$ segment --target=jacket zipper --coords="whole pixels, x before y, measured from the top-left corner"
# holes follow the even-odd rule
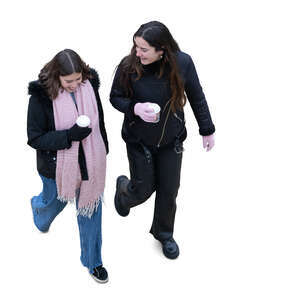
[[[179,117],[178,116],[175,112],[174,115],[179,121],[183,122],[183,120]]]
[[[160,147],[161,142],[163,138],[165,131],[166,124],[168,119],[171,108],[171,104],[169,107],[169,108],[164,124],[162,132],[162,134],[157,145],[157,147]],[[163,110],[163,112],[164,112],[167,106],[170,101],[170,99],[166,104]]]

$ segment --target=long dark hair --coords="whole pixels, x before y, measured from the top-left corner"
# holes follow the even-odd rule
[[[39,78],[40,82],[47,92],[50,99],[54,100],[58,95],[61,85],[59,78],[59,76],[64,76],[69,75],[75,73],[82,73],[82,81],[84,81],[90,77],[89,75],[90,71],[89,66],[85,64],[85,63],[76,52],[70,49],[65,49],[56,54],[52,60],[45,65],[42,69],[39,74]]]
[[[121,64],[120,83],[124,87],[128,97],[132,97],[132,90],[130,82],[130,77],[133,73],[137,75],[136,80],[141,78],[143,71],[143,67],[140,61],[136,55],[135,37],[142,37],[150,46],[154,47],[156,51],[163,51],[158,77],[161,78],[168,69],[169,71],[169,76],[171,91],[171,95],[170,102],[172,111],[174,112],[178,109],[182,109],[186,102],[186,98],[184,92],[184,86],[180,76],[176,61],[176,52],[181,50],[178,45],[165,25],[157,21],[152,21],[145,24],[141,25],[137,32],[133,36],[133,46],[130,55],[124,58]]]

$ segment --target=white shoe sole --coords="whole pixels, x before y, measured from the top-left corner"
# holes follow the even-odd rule
[[[99,283],[103,284],[108,282],[109,281],[109,277],[106,278],[108,279],[102,280],[101,280],[94,276],[93,274],[89,273],[94,280]]]

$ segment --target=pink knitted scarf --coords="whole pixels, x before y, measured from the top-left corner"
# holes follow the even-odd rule
[[[74,94],[76,99],[78,112],[70,94],[64,90],[60,92],[57,98],[53,100],[53,107],[55,124],[56,130],[63,130],[71,128],[75,123],[78,116],[84,114],[90,118],[92,131],[88,137],[82,140],[82,144],[86,160],[88,175],[89,180],[81,180],[81,175],[78,160],[79,146],[79,142],[73,141],[71,148],[57,151],[56,180],[58,195],[58,199],[64,202],[76,200],[76,190],[80,187],[80,192],[77,205],[77,214],[90,217],[94,213],[103,197],[105,183],[106,165],[106,152],[104,143],[100,132],[99,123],[99,119],[97,103],[93,88],[88,80],[80,84]]]

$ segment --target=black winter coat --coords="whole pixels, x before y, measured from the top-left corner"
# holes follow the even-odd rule
[[[169,104],[168,101],[171,97],[171,92],[169,78],[169,72],[165,72],[162,78],[158,78],[158,74],[161,62],[158,61],[151,64],[142,66],[144,71],[140,79],[136,80],[136,74],[131,75],[131,86],[133,91],[133,95],[130,99],[126,97],[125,89],[120,85],[119,79],[122,62],[117,69],[110,94],[110,99],[111,103],[115,108],[124,113],[124,120],[122,130],[122,136],[125,141],[131,143],[141,142],[146,145],[152,145],[161,146],[169,144],[179,140],[181,142],[186,139],[187,134],[185,126],[184,114],[183,110],[177,110],[175,114],[171,111],[168,117]],[[184,83],[184,89],[191,106],[199,127],[200,134],[204,136],[210,135],[215,132],[215,127],[212,121],[206,99],[199,81],[193,61],[189,55],[179,51],[176,53],[177,65],[182,79]],[[134,114],[134,105],[139,102],[150,102],[157,103],[161,108],[160,121],[157,123],[149,123],[144,121]]]
[[[29,145],[37,150],[37,170],[42,175],[49,178],[55,179],[56,169],[56,159],[57,151],[71,147],[71,143],[68,139],[67,134],[67,130],[55,130],[54,114],[53,111],[52,101],[48,96],[45,89],[42,86],[38,80],[29,83],[28,92],[30,96],[28,108],[27,125],[28,145]],[[94,90],[98,106],[100,131],[106,148],[106,152],[108,153],[108,143],[104,120],[103,111],[100,98],[98,91],[100,84],[99,78],[97,73],[94,69],[90,69],[91,78],[89,80]],[[84,163],[81,156],[79,156],[79,161],[81,172],[81,174],[87,170],[82,170]]]

